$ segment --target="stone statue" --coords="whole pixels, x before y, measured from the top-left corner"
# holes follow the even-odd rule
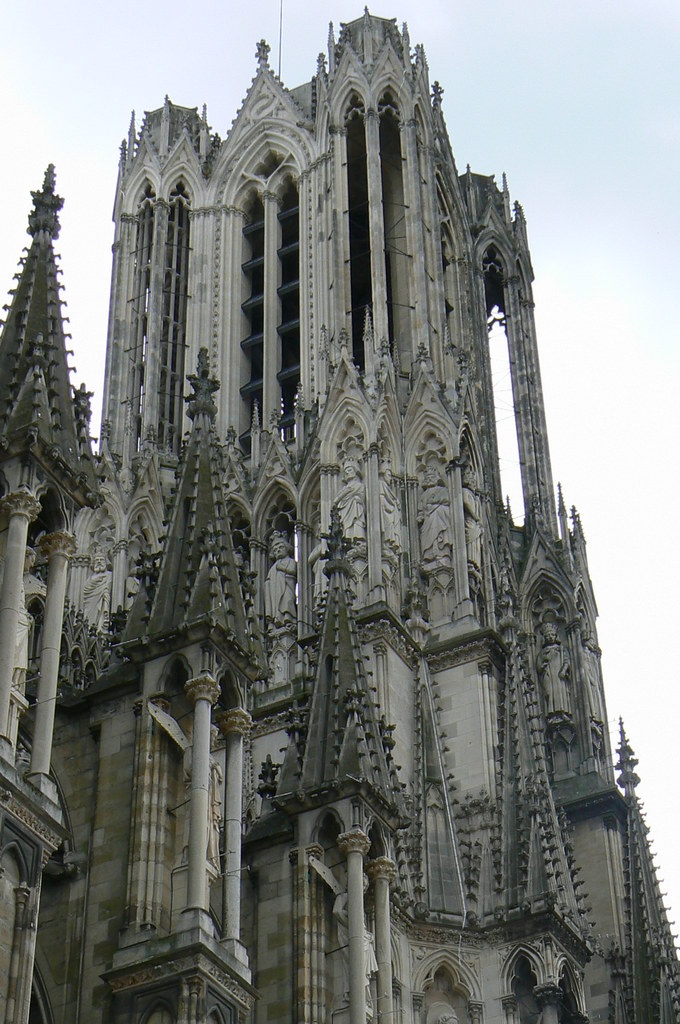
[[[13,681],[13,685],[23,693],[24,689],[29,660],[30,633],[34,623],[34,618],[26,607],[28,602],[33,596],[38,595],[44,598],[46,594],[46,588],[42,581],[31,573],[36,559],[36,551],[28,546],[25,551],[24,570],[20,591],[20,605],[16,636]]]
[[[272,563],[264,583],[265,617],[268,622],[277,627],[294,625],[297,616],[296,599],[297,564],[292,556],[293,550],[286,535],[279,531],[274,531],[270,541],[270,556]]]
[[[209,797],[209,812],[207,854],[207,860],[218,873],[220,869],[220,859],[219,842],[222,817],[222,772],[219,764],[211,751],[210,764]],[[218,734],[217,727],[211,726],[211,747],[213,747]]]
[[[463,467],[462,474],[462,489],[467,557],[468,563],[480,571],[482,562],[481,551],[481,543],[482,531],[480,505],[477,487],[477,479],[475,470],[470,462],[466,462]]]
[[[423,566],[426,571],[444,567],[452,567],[452,531],[448,490],[441,476],[439,465],[435,459],[429,459],[423,473],[422,488],[417,517],[421,532],[421,551]]]
[[[571,703],[569,688],[571,672],[569,653],[560,641],[556,623],[548,621],[542,625],[543,645],[537,660],[537,669],[540,682],[544,693],[547,713],[563,712],[570,713]]]
[[[401,525],[401,510],[399,501],[393,485],[393,477],[390,463],[386,460],[380,478],[380,511],[384,545],[396,552],[401,551],[401,541],[400,537]]]
[[[105,631],[108,627],[110,607],[112,573],[107,568],[106,559],[100,551],[95,551],[91,557],[91,565],[92,573],[83,587],[83,612],[88,621],[100,631]]]
[[[345,539],[353,545],[366,542],[366,505],[363,481],[358,461],[355,457],[348,455],[343,463],[342,472],[343,485],[338,492],[335,503],[341,519]]]

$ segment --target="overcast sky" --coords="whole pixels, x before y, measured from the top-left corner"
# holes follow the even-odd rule
[[[459,170],[508,175],[511,197],[525,207],[535,276],[534,294],[554,478],[581,513],[600,615],[599,630],[611,727],[621,714],[640,763],[637,771],[669,903],[680,914],[678,763],[680,557],[678,460],[680,385],[680,338],[674,310],[678,299],[680,124],[680,4],[669,0],[575,0],[568,3],[428,0],[398,0],[371,13],[408,22],[412,44],[424,43],[432,77],[444,87],[443,108]],[[23,245],[31,190],[39,187],[48,162],[56,164],[58,192],[66,199],[59,242],[78,384],[83,378],[94,393],[95,417],[99,421],[110,275],[111,219],[120,140],[127,134],[130,112],[159,108],[166,93],[181,106],[207,105],[211,128],[225,136],[255,71],[255,42],[264,36],[272,46],[271,65],[278,66],[279,0],[248,4],[117,0],[116,4],[30,1],[5,5],[0,82],[3,158],[0,162],[0,292],[9,290]],[[360,17],[362,5],[342,0],[283,0],[282,79],[290,87],[309,80],[327,43],[328,25]]]

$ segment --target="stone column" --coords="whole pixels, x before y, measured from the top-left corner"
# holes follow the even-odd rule
[[[534,988],[534,994],[542,1011],[540,1019],[542,1024],[559,1024],[558,1007],[558,1003],[560,992],[558,986],[552,983],[548,983]]]
[[[461,466],[458,459],[454,459],[447,466],[447,473],[453,525],[454,549],[453,555],[454,561],[456,603],[455,618],[473,614],[469,590],[468,566],[462,491]]]
[[[368,558],[368,576],[369,600],[372,602],[386,599],[383,586],[382,567],[382,550],[379,467],[379,451],[377,442],[373,442],[369,446],[366,456],[365,464],[366,468],[365,476],[366,515]]]
[[[243,763],[244,740],[250,731],[252,720],[248,712],[238,706],[221,715],[218,720],[219,727],[226,740],[225,801],[224,826],[224,877],[223,900],[223,940],[240,942],[241,857],[242,823]]]
[[[219,697],[220,688],[210,673],[204,672],[185,683],[185,691],[194,705],[194,713],[190,802],[187,896],[186,910],[208,911],[206,867],[208,832],[210,770],[211,708]]]
[[[376,958],[378,966],[377,986],[378,990],[377,1005],[377,1018],[380,1024],[392,1024],[394,1015],[393,1010],[393,986],[391,948],[390,886],[397,873],[395,863],[387,857],[381,857],[372,861],[368,867],[369,876],[374,880]]]
[[[39,501],[28,491],[18,491],[5,496],[0,503],[0,507],[9,517],[5,555],[4,571],[0,596],[0,743],[8,749],[2,751],[8,756],[12,756],[7,738],[8,732],[10,697],[15,663],[16,639],[22,594],[25,554],[29,523],[37,517],[41,508]]]
[[[365,117],[365,129],[367,164],[367,179],[371,260],[372,293],[373,303],[372,317],[374,333],[378,343],[389,336],[387,306],[387,287],[385,257],[384,253],[385,247],[382,193],[382,175],[380,155],[380,120],[378,112],[373,109],[367,109]]]
[[[64,606],[69,559],[76,551],[75,539],[69,533],[59,531],[43,537],[40,542],[41,549],[48,560],[48,575],[40,660],[40,667],[30,772],[33,782],[41,788],[49,773],[50,766],[57,692]]]
[[[366,989],[367,981],[364,946],[365,942],[363,875],[364,857],[370,847],[370,840],[360,827],[354,826],[351,830],[338,836],[338,847],[347,859],[347,894],[349,961],[349,983],[350,987],[349,1006],[349,1018],[352,1024],[363,1024],[366,1020]]]
[[[277,291],[280,282],[279,261],[277,251],[280,244],[280,229],[278,221],[280,206],[280,199],[275,193],[267,191],[263,193],[264,219],[264,298],[263,321],[263,392],[261,413],[262,427],[269,431],[273,413],[277,422],[281,415],[280,390],[277,379],[279,340],[277,333],[277,328],[280,321],[280,302]]]

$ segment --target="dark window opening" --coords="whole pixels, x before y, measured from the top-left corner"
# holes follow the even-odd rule
[[[409,271],[410,257],[408,252],[406,228],[406,207],[404,198],[403,175],[399,121],[391,95],[386,93],[380,106],[380,149],[384,236],[384,253],[386,278],[388,329],[390,339],[398,348],[403,364],[408,365],[410,361],[410,308]]]
[[[182,183],[171,193],[165,247],[160,344],[159,377],[158,443],[163,448],[178,455],[180,449],[183,406],[188,288],[189,238],[189,220],[188,199],[184,187]]]
[[[284,196],[278,218],[280,234],[280,247],[278,251],[280,282],[278,293],[280,306],[278,334],[280,341],[280,359],[277,379],[281,394],[281,412],[280,427],[284,440],[292,439],[294,432],[295,403],[300,377],[300,294],[299,271],[299,203],[297,191],[291,186]]]
[[[371,264],[365,127],[363,108],[356,98],[347,119],[347,153],[350,280],[351,328],[354,361],[361,369],[364,365],[363,339],[366,310],[372,308]]]
[[[245,407],[246,429],[240,434],[240,442],[245,452],[250,453],[252,420],[256,404],[261,413],[263,396],[264,320],[264,247],[265,243],[264,210],[262,202],[256,198],[250,209],[247,222],[243,229],[243,247],[245,259],[241,267],[244,276],[246,298],[241,307],[245,320],[245,334],[241,346],[245,359],[245,381],[240,390]]]
[[[130,351],[131,369],[130,393],[132,405],[132,427],[136,450],[140,446],[142,439],[142,426],[144,411],[145,389],[145,368],[148,351],[148,338],[150,303],[151,267],[153,247],[155,194],[148,184],[139,208],[133,257],[135,283],[133,297],[133,332]]]

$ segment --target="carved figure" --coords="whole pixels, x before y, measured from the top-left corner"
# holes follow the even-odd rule
[[[297,616],[296,605],[297,564],[292,556],[292,548],[285,534],[275,530],[270,541],[270,556],[272,563],[266,578],[264,586],[265,614],[267,621],[275,626],[288,626],[294,624]]]
[[[343,463],[342,474],[343,485],[337,495],[335,503],[341,519],[345,539],[352,544],[366,543],[366,507],[363,480],[357,459],[348,455]]]
[[[91,557],[92,574],[86,582],[83,588],[83,611],[86,618],[100,631],[107,630],[110,608],[111,586],[112,573],[107,568],[105,556],[97,550]]]
[[[466,462],[463,467],[462,474],[462,494],[464,514],[466,547],[468,563],[480,570],[482,561],[481,554],[481,543],[482,531],[480,505],[477,486],[477,478],[475,470],[470,462]]]
[[[29,658],[29,645],[31,629],[35,620],[26,606],[31,597],[37,594],[44,597],[46,593],[46,587],[31,571],[35,563],[36,553],[33,548],[27,547],[25,552],[24,571],[20,591],[20,603],[19,616],[16,635],[13,680],[13,685],[23,693]]]
[[[210,773],[209,792],[210,814],[208,825],[207,860],[215,870],[219,872],[220,865],[219,858],[219,847],[220,829],[222,817],[222,800],[221,796],[222,782],[222,771],[216,759],[211,752],[210,765]],[[218,734],[218,730],[213,726],[211,730],[212,747]]]
[[[571,673],[569,653],[560,641],[556,623],[548,621],[542,625],[543,645],[537,660],[537,671],[544,693],[547,713],[562,712],[570,713],[571,705],[569,688]]]
[[[450,567],[452,563],[452,533],[448,490],[442,479],[439,466],[435,459],[431,459],[426,465],[423,473],[421,497],[419,502],[418,519],[421,529],[421,552],[423,565],[426,571],[442,567]]]
[[[380,478],[380,509],[384,544],[397,552],[401,550],[400,531],[401,522],[400,505],[393,484],[393,477],[390,463],[386,460]]]
[[[591,719],[595,722],[600,723],[604,721],[604,717],[600,688],[600,682],[598,668],[598,655],[597,646],[592,639],[586,639],[583,644],[588,688],[587,692]]]

